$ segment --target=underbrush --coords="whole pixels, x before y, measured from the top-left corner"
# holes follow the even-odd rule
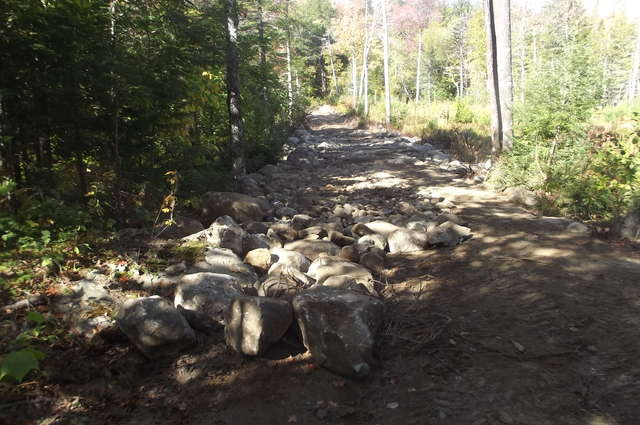
[[[466,162],[478,162],[487,159],[491,154],[490,131],[490,113],[486,106],[471,103],[466,100],[459,101],[427,102],[410,102],[392,101],[391,127],[402,134],[421,138],[450,150],[460,159]],[[351,98],[344,97],[339,101],[337,108],[340,113],[357,116],[359,120],[360,127],[367,127],[373,125],[384,125],[385,119],[385,106],[383,102],[375,102],[370,105],[369,115],[365,117],[362,105],[353,106]]]
[[[570,135],[560,136],[550,141],[538,142],[526,139],[520,139],[515,143],[512,151],[502,157],[493,171],[491,181],[500,187],[522,186],[537,192],[539,196],[539,206],[543,214],[559,214],[568,215],[579,219],[606,224],[614,228],[619,225],[622,218],[629,210],[637,206],[640,199],[640,122],[637,115],[635,128],[611,131],[596,127],[587,132],[575,132]]]

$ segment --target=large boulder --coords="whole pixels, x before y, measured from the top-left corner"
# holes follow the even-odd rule
[[[294,267],[285,264],[277,263],[270,269],[268,274],[258,287],[258,295],[268,297],[289,299],[305,289],[310,287],[315,284],[315,280],[311,278],[307,275]]]
[[[358,264],[346,260],[341,257],[336,257],[324,256],[316,259],[310,266],[307,274],[316,280],[319,285],[322,285],[324,281],[331,277],[344,275],[349,276],[372,292],[373,292],[373,278],[370,271],[364,267]]]
[[[317,287],[298,294],[292,301],[295,316],[301,330],[304,344],[310,352],[315,362],[340,375],[355,378],[365,378],[371,370],[373,360],[373,351],[376,333],[382,321],[384,307],[382,302],[375,298],[339,288]]]
[[[247,195],[233,192],[206,192],[201,199],[202,213],[203,219],[210,222],[221,216],[228,215],[238,222],[242,223],[254,221],[261,221],[265,215],[269,212],[270,206],[268,201]]]
[[[286,332],[293,320],[292,307],[288,301],[262,297],[243,297],[235,299],[225,313],[225,338],[228,345],[240,353],[247,355],[256,356],[262,354],[273,344],[279,340]]]
[[[151,358],[156,358],[173,354],[194,343],[196,338],[194,332],[180,312],[165,299],[158,296],[154,296],[128,300],[121,305],[116,317],[116,322],[121,331],[125,334],[142,353]]]
[[[336,256],[340,254],[340,247],[330,241],[320,240],[300,240],[288,243],[283,247],[286,249],[300,252],[308,258],[314,260],[324,253],[331,256]]]
[[[210,246],[218,248],[226,248],[231,250],[238,255],[242,255],[244,250],[244,241],[247,236],[246,232],[229,216],[223,216],[217,218],[210,227],[194,234],[182,238],[183,241],[192,241],[197,240],[204,241]]]
[[[396,231],[401,229],[400,227],[385,221],[377,220],[366,224],[366,227],[375,233],[382,235],[388,238],[390,237],[390,235]]]
[[[388,239],[389,251],[391,253],[399,253],[419,251],[424,249],[427,243],[428,234],[424,232],[402,229],[398,229],[389,235]]]
[[[253,286],[258,279],[257,275],[253,268],[249,265],[244,263],[235,253],[230,250],[221,248],[207,248],[205,255],[205,261],[201,261],[196,263],[186,271],[190,273],[205,272],[228,275],[233,277],[237,280],[239,284],[245,287],[249,286]]]
[[[224,324],[224,313],[234,299],[243,295],[241,287],[236,279],[228,275],[212,273],[197,273],[184,276],[175,290],[174,304],[176,308],[180,307],[186,310],[196,312],[200,314],[196,319],[199,323],[191,323],[196,328],[209,329],[213,326],[213,322]]]
[[[461,226],[453,222],[447,221],[437,226],[428,232],[428,244],[438,246],[445,246],[449,247],[454,246],[472,237],[471,229],[467,227]]]
[[[277,264],[282,264],[290,266],[299,270],[302,272],[307,272],[311,263],[304,255],[296,251],[293,251],[282,248],[272,248],[270,251],[271,254],[276,257],[276,263],[271,267],[274,268]]]
[[[259,270],[263,272],[267,272],[272,265],[276,262],[277,258],[274,254],[273,256],[269,250],[270,249],[263,248],[259,248],[248,252],[244,259],[244,262]]]

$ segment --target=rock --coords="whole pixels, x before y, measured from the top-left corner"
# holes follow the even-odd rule
[[[313,226],[304,228],[303,230],[299,231],[299,237],[302,238],[307,238],[310,236],[318,236],[318,238],[321,238],[327,236],[327,231],[326,227],[318,225],[319,226]]]
[[[96,302],[102,302],[113,303],[114,301],[106,288],[90,280],[83,279],[77,282],[73,289],[72,297],[78,299],[81,303]]]
[[[254,234],[266,234],[269,228],[269,225],[263,222],[251,222],[247,224],[245,228],[247,233]]]
[[[270,249],[274,243],[270,238],[263,234],[245,234],[242,242],[243,248],[243,255],[253,250],[264,248],[265,249]],[[277,241],[275,245],[277,246]]]
[[[296,240],[299,236],[298,231],[293,228],[290,223],[276,223],[271,225],[269,231],[267,232],[267,236],[277,235],[279,239],[289,242]]]
[[[156,358],[175,353],[195,343],[195,333],[186,320],[167,300],[157,296],[127,300],[120,308],[116,317],[116,322],[121,331],[132,341],[134,345],[148,357]]]
[[[634,242],[640,242],[640,209],[636,209],[629,212],[625,217],[620,230],[620,235],[624,238]]]
[[[179,262],[181,263],[173,264],[165,268],[164,273],[168,276],[178,276],[182,274],[186,271],[186,263],[184,262]]]
[[[370,271],[364,267],[356,263],[350,262],[340,257],[322,256],[315,260],[311,265],[307,273],[310,277],[314,278],[319,285],[322,285],[325,280],[333,276],[346,275],[351,277],[357,282],[364,285],[371,293],[375,293],[373,286],[373,278]]]
[[[376,232],[370,228],[365,224],[361,223],[358,223],[351,227],[351,233],[354,235],[362,236],[366,235],[375,234]]]
[[[302,254],[296,251],[293,251],[282,248],[274,248],[270,250],[271,254],[276,257],[276,262],[274,266],[277,264],[281,264],[289,266],[294,268],[302,272],[307,272],[310,265],[310,261]]]
[[[435,221],[412,221],[407,224],[407,229],[410,230],[422,232],[428,232],[432,230],[436,227],[437,227],[439,223]]]
[[[227,249],[217,248],[210,248],[206,250],[205,261],[196,263],[187,272],[205,272],[229,275],[235,278],[243,286],[253,286],[258,279],[254,270],[248,265],[242,262],[240,258],[231,251]]]
[[[257,172],[259,173],[270,179],[272,179],[279,171],[278,167],[275,166],[271,164],[268,164],[264,166]]]
[[[437,225],[444,223],[448,221],[449,221],[462,226],[467,226],[467,222],[458,215],[449,213],[440,213],[435,219]]]
[[[382,321],[384,307],[381,301],[369,296],[358,294],[348,290],[325,287],[318,287],[306,291],[294,297],[292,303],[296,319],[301,329],[304,344],[310,352],[316,363],[340,375],[355,378],[364,378],[369,374],[373,363],[373,350],[376,332]]]
[[[427,233],[418,231],[403,229],[399,229],[392,233],[388,238],[389,252],[392,253],[398,253],[419,251],[424,249],[427,243],[428,235]]]
[[[353,291],[357,293],[368,295],[369,293],[368,289],[363,285],[357,282],[353,277],[347,275],[331,276],[323,282],[321,286],[343,289]]]
[[[314,220],[311,216],[303,214],[297,214],[292,217],[291,225],[294,230],[302,230],[311,226]]]
[[[359,262],[359,252],[355,243],[354,245],[350,245],[348,246],[342,247],[339,255],[340,257],[352,262],[356,262],[355,263]]]
[[[537,201],[535,193],[522,187],[509,187],[504,192],[509,198],[512,202],[529,207],[534,207],[537,205]]]
[[[587,236],[591,234],[591,232],[590,228],[586,225],[582,223],[578,222],[571,222],[567,227],[566,229],[569,233]]]
[[[159,225],[153,230],[157,238],[168,239],[178,239],[201,231],[205,228],[200,221],[191,218],[180,216],[175,216],[172,223],[168,225]]]
[[[243,194],[232,192],[207,192],[202,197],[201,201],[203,218],[210,222],[221,216],[228,215],[238,222],[243,223],[254,221],[259,221],[269,212],[270,206],[265,200]]]
[[[267,272],[272,265],[277,261],[277,257],[270,252],[268,248],[258,248],[260,249],[255,249],[248,252],[244,259],[244,263],[246,263],[263,272]]]
[[[324,253],[331,256],[337,256],[340,252],[340,248],[331,241],[317,240],[299,240],[287,244],[283,247],[286,249],[300,252],[308,258],[314,260]]]
[[[328,237],[330,241],[341,247],[344,246],[353,244],[355,242],[354,238],[347,236],[346,236],[340,232],[331,230],[333,231],[328,231]]]
[[[182,241],[190,241],[199,240],[204,241],[209,245],[218,248],[226,248],[231,250],[238,255],[243,255],[243,242],[246,237],[246,232],[234,222],[232,218],[228,216],[223,216],[217,218],[208,229],[203,230],[199,232],[182,238]]]
[[[388,238],[391,234],[400,229],[400,227],[385,221],[376,220],[367,224],[366,223],[366,227],[373,231],[375,233],[380,234]]]
[[[365,235],[361,237],[357,240],[357,247],[360,253],[364,252],[371,247],[375,247],[380,249],[384,251],[386,249],[388,242],[386,237],[382,235],[378,234],[371,235]]]
[[[285,206],[281,206],[281,207],[276,208],[274,215],[279,218],[286,217],[292,217],[298,213],[295,209]]]
[[[265,297],[269,297],[289,299],[305,289],[310,287],[316,282],[304,273],[297,269],[288,265],[276,263],[270,270],[266,278],[259,284],[258,291],[258,295]]]
[[[111,317],[104,315],[86,318],[81,318],[73,323],[70,330],[72,334],[81,336],[89,340],[90,340],[99,333],[107,329],[115,329],[115,322]]]
[[[176,308],[180,306],[186,310],[194,311],[202,314],[197,319],[199,323],[192,323],[192,326],[197,329],[209,329],[213,326],[213,322],[224,324],[224,312],[235,298],[243,296],[243,292],[239,283],[236,279],[228,275],[213,273],[195,273],[195,274],[184,275],[176,289],[174,300],[174,304]]]
[[[345,208],[344,206],[338,205],[334,207],[333,211],[333,215],[337,217],[344,218],[351,218],[351,215],[352,209],[349,205],[349,208]]]
[[[262,196],[264,195],[264,190],[260,186],[256,180],[248,175],[240,177],[238,181],[238,191],[243,194],[248,195],[253,197]]]
[[[361,255],[359,261],[360,264],[366,267],[373,272],[380,273],[384,270],[385,266],[385,251],[375,247],[372,247],[362,254]]]
[[[467,227],[461,226],[449,221],[448,221],[432,229],[428,234],[428,244],[438,246],[454,246],[472,237],[471,230]]]
[[[396,208],[399,213],[405,215],[409,216],[417,214],[421,212],[409,203],[405,201],[402,201],[397,204]]]
[[[447,211],[448,210],[455,209],[456,207],[455,203],[451,202],[453,201],[448,200],[444,200],[436,203],[435,205],[438,209]]]
[[[256,356],[262,354],[273,344],[282,338],[293,321],[293,313],[291,305],[288,301],[259,297],[243,297],[235,299],[225,313],[225,337],[227,344],[238,352],[247,355]]]

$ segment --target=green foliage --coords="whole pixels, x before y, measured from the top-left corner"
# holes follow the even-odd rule
[[[45,353],[38,348],[49,345],[57,340],[57,336],[48,331],[47,324],[44,316],[40,313],[36,311],[30,311],[26,314],[25,321],[27,326],[26,330],[22,331],[8,347],[9,351],[3,354],[0,365],[0,381],[10,379],[18,383],[20,383],[31,371],[40,369],[40,361],[45,358]]]
[[[461,101],[457,101],[455,104],[455,110],[453,118],[454,122],[458,123],[462,123],[466,124],[474,122],[474,115],[467,102]]]

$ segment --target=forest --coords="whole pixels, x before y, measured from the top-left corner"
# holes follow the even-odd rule
[[[243,295],[290,299],[264,287],[293,282],[287,290],[322,286],[316,252],[292,247],[308,240],[331,244],[321,257],[348,259],[349,290],[377,296],[386,302],[382,351],[376,365],[405,354],[397,341],[430,344],[447,334],[454,344],[471,344],[460,318],[477,306],[441,289],[462,268],[461,283],[473,281],[470,270],[499,277],[478,283],[489,287],[524,266],[523,285],[512,296],[532,297],[537,281],[564,284],[575,277],[582,261],[612,260],[585,272],[590,276],[616,276],[624,294],[637,272],[632,260],[640,242],[640,13],[634,1],[546,0],[4,0],[0,1],[0,358],[0,393],[10,394],[5,405],[0,395],[0,423],[18,406],[43,395],[48,382],[79,383],[59,377],[62,359],[84,359],[96,349],[99,355],[87,377],[108,363],[126,370],[125,357],[104,348],[132,337],[118,320],[120,306],[131,297],[175,299],[176,306],[192,328],[219,339],[221,323],[228,342],[230,317],[204,326],[178,303],[182,282],[195,273],[227,274],[238,281]],[[413,279],[439,282],[437,295],[452,309],[414,318],[431,331],[432,339],[414,333],[393,335],[416,306],[390,290],[406,291]],[[108,322],[100,344],[82,342],[74,326],[81,317]],[[532,332],[505,338],[512,357],[530,355]],[[227,273],[213,267],[210,249],[231,249],[238,263]],[[81,287],[109,302],[59,308]],[[633,423],[634,407],[606,410],[610,416],[588,424]],[[460,420],[452,423],[516,423],[506,410],[487,416],[487,422]],[[341,421],[342,410],[323,400],[321,421]],[[574,321],[562,328],[579,328],[593,312],[576,308]],[[59,423],[121,423],[109,416],[84,422],[71,414]],[[305,270],[276,266],[291,255],[294,250]],[[629,302],[612,321],[637,315]],[[217,351],[224,373],[238,366]],[[443,267],[436,268],[414,251],[435,256]],[[279,417],[273,423],[296,422],[299,413]],[[522,240],[522,251],[514,247],[508,228]],[[575,297],[600,297],[590,286]],[[129,383],[123,371],[117,380],[118,392]],[[525,219],[509,208],[511,201],[526,211]],[[435,419],[452,414],[445,408],[429,413]],[[478,270],[471,248],[487,263]],[[504,353],[483,343],[469,348]],[[69,401],[62,389],[47,398]],[[216,242],[202,234],[225,230]],[[463,355],[442,368],[462,367]],[[85,394],[88,405],[100,407],[100,402]],[[344,377],[342,366],[324,366]],[[334,390],[346,385],[326,378]],[[359,412],[354,423],[370,423]],[[583,340],[579,354],[593,346]],[[404,416],[386,423],[409,423]],[[496,332],[504,323],[486,325]],[[495,221],[503,214],[509,225]],[[528,222],[539,218],[540,228]]]

